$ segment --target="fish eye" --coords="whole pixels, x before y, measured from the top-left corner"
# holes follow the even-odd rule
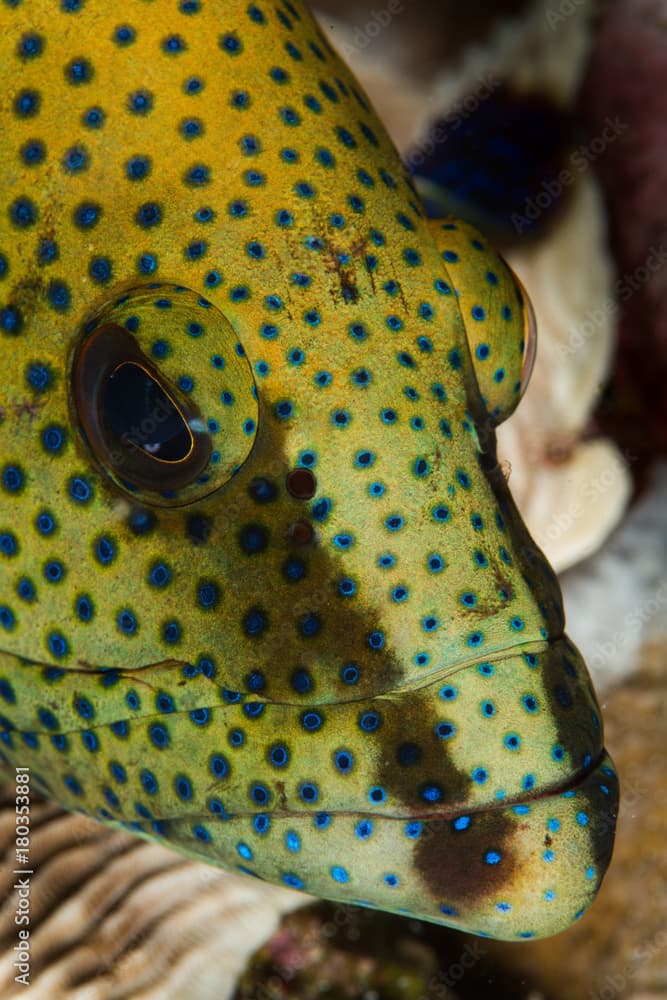
[[[255,383],[245,352],[227,319],[208,300],[181,286],[153,285],[131,290],[103,308],[85,327],[74,356],[72,387],[74,404],[85,439],[100,466],[119,488],[155,506],[185,505],[203,498],[227,483],[248,458],[257,434],[258,408]]]
[[[466,288],[460,295],[467,338],[479,391],[491,426],[497,426],[513,413],[525,393],[532,373],[537,348],[537,325],[531,301],[522,283],[502,257],[493,253],[492,270],[487,270],[482,287],[487,294],[484,298],[478,289]],[[490,293],[486,287],[490,283]],[[493,282],[487,280],[492,276]]]
[[[477,322],[466,327],[477,381],[491,425],[496,427],[513,413],[527,390],[534,364],[537,346],[537,324],[531,301],[523,285],[516,274],[499,255],[495,272],[498,283],[505,292],[503,304],[496,308],[495,323],[492,331]],[[473,308],[473,321],[477,317]]]
[[[531,378],[536,358],[538,336],[537,327],[537,321],[530,297],[515,271],[510,269],[517,288],[517,297],[522,305],[523,329],[523,353],[520,380],[521,385],[519,393],[519,401],[524,395]]]
[[[432,231],[446,281],[439,282],[441,292],[456,295],[480,399],[490,426],[497,426],[511,415],[525,392],[531,375],[536,353],[537,327],[530,299],[519,279],[504,259],[473,226],[461,220],[449,219],[432,224]]]

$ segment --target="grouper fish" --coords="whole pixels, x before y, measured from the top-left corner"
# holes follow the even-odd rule
[[[369,906],[503,939],[538,938],[566,929],[591,904],[610,860],[617,807],[617,778],[604,748],[600,713],[585,664],[566,636],[559,584],[517,513],[495,451],[494,426],[512,413],[527,382],[536,335],[528,298],[511,271],[477,231],[452,219],[428,221],[397,154],[359,86],[297,0],[126,0],[3,0],[0,16],[0,753],[5,770],[27,767],[35,790],[65,806],[207,862],[327,898]]]

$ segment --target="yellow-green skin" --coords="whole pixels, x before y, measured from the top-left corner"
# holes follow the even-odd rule
[[[508,269],[477,233],[462,224],[429,225],[382,125],[302,4],[236,0],[59,3],[34,0],[0,7],[0,305],[0,466],[0,697],[4,762],[30,768],[37,787],[66,806],[163,842],[193,857],[341,901],[358,902],[500,938],[540,937],[563,930],[591,903],[611,856],[617,801],[616,777],[604,752],[599,712],[584,663],[563,634],[561,598],[555,577],[520,520],[494,457],[492,422],[508,414],[519,399],[527,307]],[[75,350],[103,322],[126,323],[176,399],[192,399],[211,428],[213,459],[203,479],[168,496],[122,486],[122,464],[102,469],[94,442],[86,441],[73,394]],[[290,496],[285,476],[299,466],[313,470],[317,491],[310,501]],[[313,525],[313,540],[299,542],[296,522]]]

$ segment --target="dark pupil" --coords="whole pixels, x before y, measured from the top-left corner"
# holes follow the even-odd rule
[[[178,462],[186,458],[192,447],[192,436],[181,414],[156,381],[140,366],[132,362],[127,362],[118,367],[108,378],[103,393],[103,414],[109,430],[123,444],[135,446],[153,458],[163,461]]]

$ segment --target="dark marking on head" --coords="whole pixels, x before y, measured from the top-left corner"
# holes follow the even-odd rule
[[[442,715],[435,712],[436,694],[431,687],[420,691],[411,691],[409,697],[394,702],[395,707],[403,706],[405,711],[404,724],[397,724],[394,717],[391,732],[386,735],[380,729],[378,736],[383,742],[383,751],[377,775],[377,783],[399,798],[402,804],[417,815],[442,809],[452,810],[452,802],[466,802],[473,782],[471,776],[455,765],[449,741],[438,736],[435,729],[442,721]],[[406,734],[410,734],[410,742],[406,743]]]

